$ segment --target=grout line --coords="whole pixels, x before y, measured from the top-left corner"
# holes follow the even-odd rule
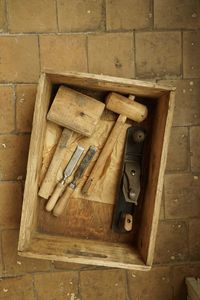
[[[95,30],[93,31],[89,31],[65,32],[15,32],[11,33],[7,32],[0,32],[0,37],[2,36],[6,36],[10,37],[15,36],[22,36],[39,35],[37,34],[44,35],[69,35],[78,35],[97,34],[102,33],[102,30]],[[139,33],[141,33],[152,32],[152,33],[157,32],[165,33],[166,32],[179,32],[183,30],[185,32],[200,32],[200,28],[198,29],[187,29],[182,28],[172,29],[163,29],[165,28],[159,29],[153,29],[153,30],[150,28],[138,29],[133,28],[126,30],[120,29],[122,30],[116,29],[118,30],[108,30],[105,32],[103,33],[126,33],[130,32],[130,34],[134,30]]]
[[[14,132],[0,132],[0,136],[17,136],[15,135],[20,136],[29,135],[32,133],[30,132],[21,132],[18,131]]]
[[[9,20],[8,7],[7,0],[4,1],[5,7],[5,20],[6,24],[5,28],[8,33],[9,30],[9,23],[8,18]]]
[[[129,286],[128,281],[128,270],[125,270],[125,283],[126,295],[126,299],[129,300],[131,299],[130,294]]]
[[[163,182],[162,200],[163,206],[163,207],[164,221],[166,218],[166,204],[165,189],[165,185]]]
[[[133,47],[134,46],[133,50],[133,54],[134,66],[134,77],[135,79],[137,75],[137,71],[136,58],[136,40],[135,31],[133,31],[133,45],[134,43]]]
[[[77,295],[79,300],[83,299],[82,298],[81,292],[80,279],[80,270],[76,271],[78,272],[78,288],[77,289],[78,295]]]
[[[183,61],[183,30],[181,30],[181,68],[182,80],[184,78],[184,74]]]
[[[17,104],[16,89],[16,84],[14,84],[13,87],[13,94],[14,108],[14,130],[16,133],[17,129]]]
[[[88,36],[86,36],[86,40],[85,44],[86,42],[85,48],[86,46],[86,52],[87,66],[87,72],[89,72],[89,52],[88,48],[89,50],[88,45]]]
[[[151,20],[152,31],[156,30],[155,29],[155,25],[154,14],[154,0],[151,0],[151,7],[152,21]]]
[[[38,56],[39,64],[40,74],[41,72],[41,55],[40,42],[40,38],[39,34],[37,35],[38,39]]]
[[[107,32],[108,31],[107,26],[108,28],[107,23],[107,12],[108,14],[107,9],[108,3],[107,5],[107,0],[104,0],[104,11],[105,25],[105,32]]]
[[[36,274],[32,274],[32,279],[33,289],[34,299],[39,300],[39,298],[35,284],[35,276],[34,275]]]
[[[0,247],[1,255],[2,263],[3,271],[2,269],[3,273],[4,275],[6,271],[5,267],[5,264],[3,252],[3,237],[2,236],[3,230],[1,230],[0,233]]]
[[[172,291],[172,300],[175,300],[175,296],[174,281],[174,271],[173,266],[169,266],[169,270],[170,280],[170,284]]]
[[[57,32],[60,32],[59,24],[58,17],[58,5],[57,0],[55,0],[56,16],[57,30]]]
[[[190,144],[190,128],[188,125],[187,132],[187,141],[188,139],[187,144],[187,163],[189,172],[192,172],[191,161],[191,156],[190,147],[191,149]]]

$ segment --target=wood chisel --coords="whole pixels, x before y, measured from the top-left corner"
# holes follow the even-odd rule
[[[89,149],[84,157],[81,162],[74,175],[73,181],[68,185],[66,190],[55,206],[54,210],[53,211],[54,216],[59,216],[69,204],[69,199],[71,195],[76,188],[78,184],[90,162],[94,156],[97,150],[98,149],[94,146],[90,146]]]
[[[63,173],[63,177],[61,181],[57,184],[55,189],[46,206],[46,210],[49,211],[51,211],[54,207],[59,197],[60,197],[64,190],[66,186],[66,181],[69,176],[71,176],[72,173],[84,150],[85,149],[81,146],[79,144],[76,148],[76,149],[66,167]]]

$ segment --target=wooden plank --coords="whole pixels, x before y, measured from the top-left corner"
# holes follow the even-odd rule
[[[43,148],[43,144],[45,135],[46,127],[46,115],[48,108],[50,98],[51,90],[51,82],[47,79],[45,74],[42,74],[39,81],[37,92],[33,121],[34,126],[32,130],[28,160],[27,171],[27,175],[25,184],[24,197],[21,220],[19,240],[18,249],[22,250],[27,248],[30,242],[31,236],[36,226],[37,218],[37,211],[38,199],[37,195],[38,189],[39,176],[41,165]],[[41,98],[42,100],[42,106],[41,103]]]
[[[195,279],[194,277],[187,277],[185,280],[185,282],[187,286],[188,295],[191,300],[200,300],[200,280],[199,278]]]
[[[150,155],[149,170],[148,178],[149,178],[146,190],[144,202],[142,215],[141,226],[139,231],[138,242],[138,246],[141,252],[142,257],[146,261],[147,265],[151,265],[153,262],[153,257],[159,217],[162,194],[164,174],[166,163],[169,140],[173,116],[174,106],[174,99],[175,95],[173,91],[170,94],[170,100],[168,95],[164,95],[158,100],[157,109],[154,122],[154,125],[152,129],[153,134],[152,139],[152,143]]]
[[[72,262],[84,264],[89,264],[103,266],[122,268],[146,271],[150,270],[150,267],[145,265],[138,253],[133,247],[125,244],[120,244],[97,241],[93,240],[89,240],[73,238],[69,238],[57,236],[53,236],[37,233],[36,233],[32,239],[30,247],[26,251],[18,252],[20,255],[28,257],[34,257],[52,260],[68,262]]]
[[[82,87],[87,87],[93,89],[100,90],[117,92],[127,94],[132,94],[143,97],[153,97],[157,98],[165,94],[169,91],[174,90],[174,88],[169,86],[165,86],[159,85],[155,83],[151,83],[137,80],[114,77],[103,75],[90,74],[86,73],[72,72],[64,72],[57,74],[54,70],[46,69],[45,71],[52,82],[56,83],[79,86]]]

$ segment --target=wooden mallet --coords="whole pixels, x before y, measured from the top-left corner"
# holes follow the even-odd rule
[[[91,136],[95,131],[96,126],[104,110],[105,104],[95,99],[70,88],[64,86],[60,86],[46,118],[51,121],[64,127],[63,131],[57,146],[55,153],[49,166],[48,170],[39,190],[39,196],[48,199],[53,192],[56,184],[56,176],[59,168],[66,154],[67,149],[69,141],[73,132],[77,132],[85,136]],[[52,210],[56,202],[58,197],[49,200],[46,207],[48,211]]]
[[[97,182],[103,173],[104,167],[113,150],[114,145],[127,119],[127,118],[137,122],[141,122],[147,117],[148,111],[146,106],[140,103],[134,101],[135,97],[131,95],[127,98],[119,94],[113,92],[108,94],[106,101],[106,108],[118,114],[119,114],[118,118],[104,146],[95,164],[89,177],[83,187],[82,192],[90,195],[94,188]]]

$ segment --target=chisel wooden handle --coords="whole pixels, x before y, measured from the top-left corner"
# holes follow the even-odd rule
[[[56,176],[61,163],[65,156],[66,152],[66,148],[72,134],[72,131],[66,128],[62,130],[62,134],[59,141],[55,152],[53,157],[46,174],[39,191],[39,196],[44,197],[42,198],[48,199],[50,195],[51,195],[53,191],[55,186]]]
[[[120,115],[119,116],[102,150],[93,169],[82,190],[82,192],[87,194],[89,195],[92,191],[98,180],[101,176],[105,167],[106,162],[113,150],[113,148],[118,137],[126,121],[126,116]]]
[[[56,187],[48,202],[47,201],[46,210],[50,212],[54,207],[60,197],[64,191],[66,187],[66,184],[64,184],[61,182],[59,182],[56,186]]]
[[[66,190],[64,194],[61,197],[55,206],[53,210],[53,215],[57,217],[61,215],[64,210],[69,204],[70,197],[74,191],[74,189],[69,186],[71,185],[68,185]]]

